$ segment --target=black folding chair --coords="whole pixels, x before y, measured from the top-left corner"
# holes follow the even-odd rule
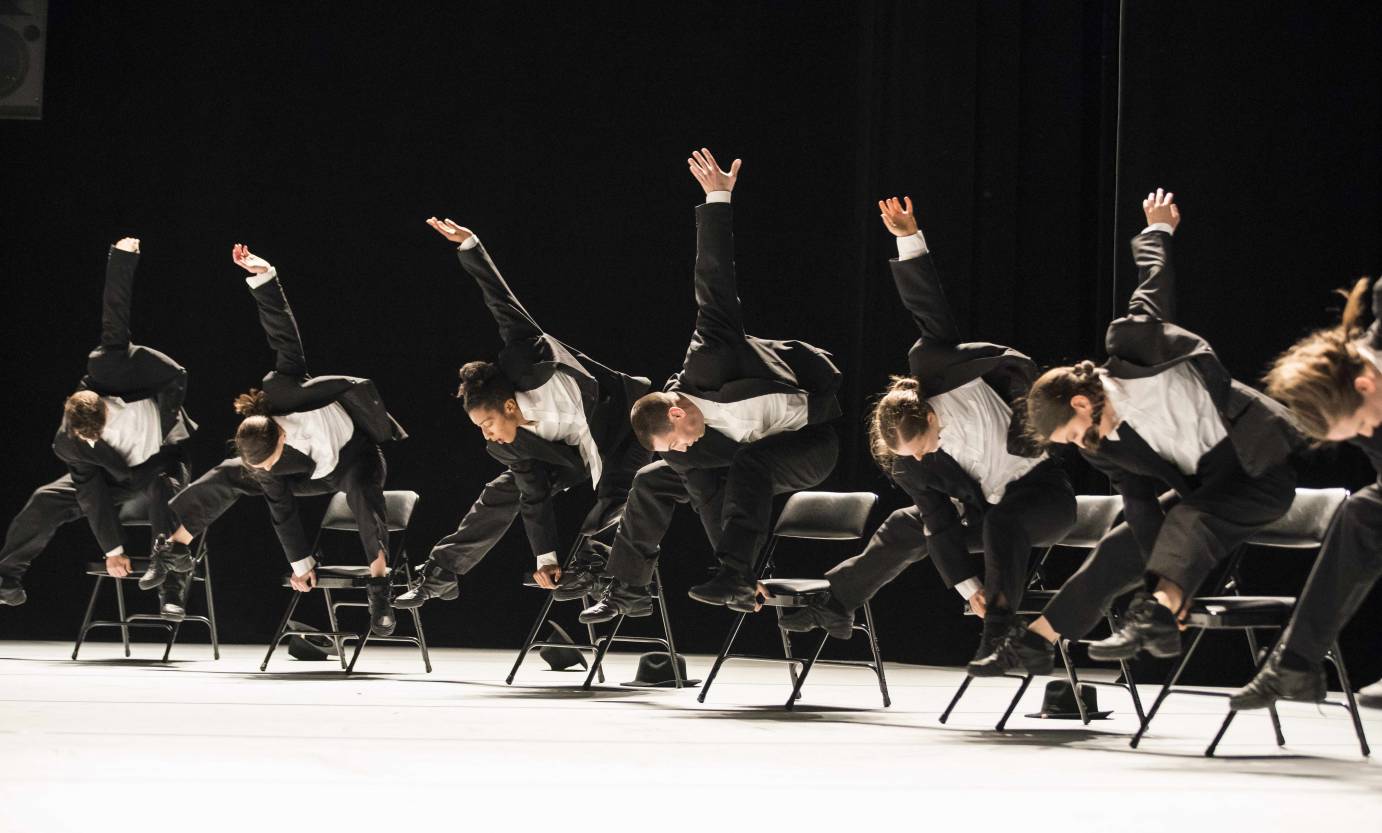
[[[1117,495],[1078,495],[1076,521],[1072,528],[1061,540],[1052,542],[1033,542],[1036,547],[1046,547],[1029,575],[1028,586],[1016,615],[1040,615],[1058,590],[1046,588],[1045,569],[1047,561],[1053,550],[1058,547],[1092,551],[1112,527],[1122,509],[1122,497]],[[1069,654],[1068,640],[1060,639],[1057,646],[1071,690],[1076,693],[1075,699],[1081,722],[1087,726],[1091,719],[1079,690],[1080,680]],[[1140,699],[1127,662],[1120,662],[1121,677],[1113,682],[1090,680],[1085,685],[1106,685],[1126,689],[1129,693],[1139,720],[1143,715]],[[1004,674],[1007,678],[1021,680],[1019,687],[996,726],[995,731],[1002,731],[1035,677],[1031,674]],[[942,724],[946,723],[956,705],[966,692],[974,678],[968,673],[939,719]],[[1104,610],[1105,618],[1111,630],[1117,626],[1111,610]]]
[[[427,674],[432,670],[424,631],[418,609],[410,609],[416,636],[371,636],[368,620],[360,631],[341,630],[337,614],[339,608],[368,608],[367,601],[334,601],[332,591],[366,592],[369,566],[338,566],[317,564],[317,589],[323,592],[330,626],[328,631],[306,631],[290,629],[290,621],[299,602],[306,593],[291,591],[289,604],[260,668],[265,670],[279,643],[285,638],[293,636],[331,637],[344,672],[351,673],[366,642],[388,642],[412,644],[418,646]],[[419,494],[412,491],[384,491],[389,542],[389,574],[393,590],[403,590],[410,586],[412,578],[406,555],[406,534]],[[343,493],[337,493],[331,498],[312,549],[313,553],[320,553],[321,534],[326,531],[358,533],[358,525]],[[343,642],[355,640],[355,648],[347,664],[343,651]],[[285,576],[282,586],[292,588],[289,578]]]
[[[1195,629],[1195,635],[1168,677],[1130,744],[1136,749],[1165,699],[1172,694],[1220,697],[1230,697],[1229,693],[1177,687],[1178,680],[1207,632],[1214,631],[1242,631],[1247,637],[1254,668],[1258,671],[1270,659],[1271,650],[1259,648],[1255,631],[1259,629],[1284,630],[1294,610],[1297,598],[1286,596],[1241,596],[1241,564],[1245,548],[1240,546],[1231,556],[1214,594],[1192,598],[1186,620],[1187,629]],[[1297,490],[1291,507],[1285,515],[1250,538],[1247,544],[1280,549],[1316,549],[1321,545],[1331,520],[1349,494],[1345,489],[1301,489]],[[1370,752],[1340,648],[1337,641],[1324,657],[1337,672],[1346,702],[1327,701],[1323,704],[1343,708],[1349,712],[1362,753],[1366,758]],[[1238,712],[1230,710],[1204,754],[1211,757]],[[1285,740],[1277,710],[1273,704],[1268,710],[1278,746],[1285,746]]]
[[[148,568],[151,560],[147,557],[130,557],[132,570],[128,576],[118,578],[108,575],[104,560],[87,562],[85,572],[96,578],[71,658],[76,660],[89,632],[98,628],[120,628],[122,635],[125,656],[130,657],[130,628],[162,628],[168,632],[162,661],[167,662],[184,622],[194,622],[206,625],[209,631],[214,659],[219,660],[219,644],[206,538],[204,534],[196,543],[194,567],[189,581],[184,584],[179,603],[186,610],[192,585],[197,582],[202,583],[206,615],[187,615],[179,622],[159,614],[128,614],[123,589],[125,581],[137,581]],[[123,528],[150,528],[146,500],[142,495],[120,506],[119,522]],[[114,585],[119,620],[93,620],[100,593],[108,580]]]
[[[767,592],[763,605],[775,607],[780,621],[784,609],[804,607],[826,597],[830,588],[828,580],[778,578],[773,575],[778,544],[783,539],[845,541],[862,539],[878,496],[869,492],[836,493],[828,492],[798,492],[789,498],[777,520],[771,537],[759,559],[756,577]],[[702,704],[722,665],[731,659],[787,664],[792,691],[783,708],[790,710],[801,696],[801,689],[812,668],[817,664],[865,667],[875,672],[885,708],[891,705],[870,604],[863,604],[864,624],[855,622],[851,629],[866,634],[871,652],[871,660],[823,660],[819,658],[830,635],[823,634],[807,658],[794,656],[789,633],[779,628],[784,654],[782,658],[730,653],[748,614],[739,613],[698,697]]]

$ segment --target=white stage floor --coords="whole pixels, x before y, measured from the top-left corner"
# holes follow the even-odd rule
[[[369,647],[351,679],[325,663],[299,663],[280,650],[267,674],[257,672],[262,646],[227,646],[216,663],[205,645],[182,645],[165,666],[154,644],[137,644],[131,661],[113,643],[88,643],[81,662],[69,661],[70,643],[0,642],[0,830],[33,833],[167,829],[279,831],[306,819],[319,831],[409,828],[640,831],[685,830],[862,830],[896,821],[915,831],[937,825],[973,831],[1293,830],[1382,828],[1382,765],[1361,759],[1346,712],[1288,703],[1281,710],[1288,747],[1276,748],[1265,712],[1239,715],[1214,760],[1200,756],[1225,712],[1220,698],[1171,697],[1138,751],[1127,748],[1135,724],[1125,693],[1102,687],[1099,705],[1116,710],[1111,720],[1090,724],[1024,719],[1040,705],[1040,685],[1035,683],[1004,734],[991,731],[1016,683],[1005,680],[976,682],[947,727],[936,721],[962,675],[953,669],[889,665],[893,707],[883,710],[872,675],[864,669],[817,668],[796,714],[782,711],[787,675],[781,666],[729,664],[701,706],[694,691],[619,688],[634,675],[634,654],[612,655],[607,686],[580,692],[581,675],[551,672],[534,653],[511,688],[503,684],[514,652],[435,648],[430,676],[410,648]],[[1382,711],[1363,710],[1373,743],[1382,745]],[[704,678],[711,659],[691,656],[690,675]]]

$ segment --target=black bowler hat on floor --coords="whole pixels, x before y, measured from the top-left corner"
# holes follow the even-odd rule
[[[644,653],[639,660],[635,680],[623,683],[620,685],[634,687],[675,687],[675,678],[668,653],[662,652]],[[686,664],[683,656],[679,654],[675,657],[684,688],[699,685],[700,680],[686,679]]]
[[[553,671],[564,671],[579,665],[583,670],[588,666],[582,652],[573,648],[549,647],[539,649],[539,655],[549,666]],[[570,636],[555,621],[547,620],[552,630],[546,641],[574,644]]]
[[[331,658],[334,647],[333,641],[329,637],[312,635],[306,636],[295,635],[289,638],[287,649],[291,657],[300,661],[324,661]],[[290,620],[288,624],[288,630],[311,631],[316,629],[302,623]]]
[[[1038,713],[1029,714],[1025,717],[1044,719],[1080,719],[1079,709],[1067,680],[1052,680],[1046,684],[1042,707]],[[1079,685],[1080,695],[1084,703],[1087,714],[1091,720],[1102,720],[1110,718],[1111,710],[1098,711],[1097,692],[1094,686]]]

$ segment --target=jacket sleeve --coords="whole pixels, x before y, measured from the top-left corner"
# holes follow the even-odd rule
[[[469,249],[458,249],[458,258],[463,269],[474,278],[481,290],[487,307],[499,328],[501,337],[506,345],[531,342],[543,335],[541,328],[518,300],[481,243]]]
[[[250,289],[256,302],[262,327],[270,347],[275,353],[275,372],[286,376],[302,378],[307,376],[305,354],[295,317],[286,299],[280,282],[276,274],[271,279]]]
[[[1160,487],[1156,480],[1131,473],[1107,460],[1100,455],[1081,452],[1087,461],[1096,469],[1108,477],[1113,487],[1123,498],[1123,515],[1145,557],[1150,557],[1165,517],[1160,501]]]
[[[139,253],[124,251],[111,246],[109,250],[103,294],[101,347],[110,350],[122,350],[130,344],[130,319],[134,278],[139,258]]]
[[[269,475],[254,474],[260,483],[267,503],[274,528],[288,561],[293,563],[312,555],[311,546],[298,511],[297,501],[290,488],[282,478]]]
[[[1128,310],[1130,315],[1144,315],[1170,323],[1175,322],[1175,273],[1171,260],[1171,235],[1163,231],[1149,231],[1134,237],[1131,244],[1134,261],[1138,270],[1138,285],[1132,294]]]
[[[97,465],[85,462],[68,461],[67,465],[73,481],[77,501],[103,553],[109,552],[122,545],[119,521],[118,510],[114,503],[104,469]]]
[[[946,585],[952,587],[975,575],[975,571],[969,567],[968,553],[965,542],[965,530],[958,512],[948,496],[935,489],[918,489],[910,491],[910,495],[921,514],[926,533],[926,549]]]
[[[890,267],[899,296],[904,306],[912,316],[921,333],[923,345],[952,346],[960,342],[959,333],[930,253],[926,252],[919,256],[902,260],[896,259],[890,260]]]
[[[553,486],[552,472],[546,464],[533,460],[514,460],[509,463],[509,468],[513,473],[520,495],[519,511],[534,557],[557,551],[559,539],[554,500],[556,491]]]
[[[745,337],[740,302],[738,296],[734,260],[733,215],[730,203],[708,203],[696,207],[697,243],[694,275],[695,293],[698,309],[695,327],[696,335],[702,343],[742,342]]]

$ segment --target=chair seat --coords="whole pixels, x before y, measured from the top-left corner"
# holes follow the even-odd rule
[[[1212,628],[1236,628],[1284,626],[1289,620],[1296,602],[1295,597],[1269,596],[1224,596],[1220,597],[1200,597],[1193,600],[1186,622],[1190,627]]]
[[[784,579],[775,578],[762,580],[763,586],[771,595],[764,600],[767,606],[789,607],[799,607],[808,605],[826,596],[830,590],[830,582],[824,579]]]
[[[369,566],[324,565],[318,564],[315,569],[317,574],[317,588],[332,590],[358,588],[363,590],[370,573]],[[281,587],[291,587],[290,576],[284,576]]]
[[[125,578],[138,579],[140,575],[148,569],[151,559],[147,557],[133,557],[129,559],[131,563],[131,574]],[[106,564],[104,560],[101,561],[91,561],[86,564],[85,571],[87,575],[98,576],[108,576]]]

